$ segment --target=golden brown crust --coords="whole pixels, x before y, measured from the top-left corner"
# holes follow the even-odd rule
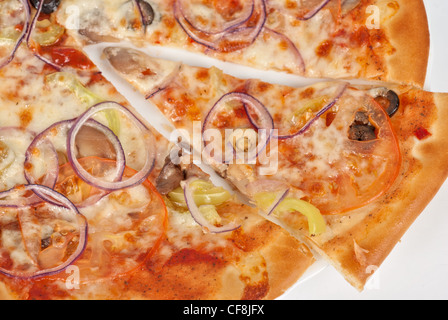
[[[274,299],[284,294],[286,290],[292,287],[315,261],[312,254],[307,247],[288,235],[284,232],[279,232],[276,240],[271,242],[269,245],[261,249],[261,251],[267,262],[270,284],[270,289],[265,299]]]
[[[267,218],[308,244],[318,253],[327,258],[347,279],[355,287],[361,291],[367,280],[382,263],[412,223],[418,216],[436,193],[447,176],[448,154],[443,150],[448,150],[448,141],[442,119],[446,119],[448,108],[447,96],[425,92],[417,88],[405,86],[389,86],[400,95],[401,105],[397,114],[390,120],[399,142],[403,160],[399,176],[391,188],[372,203],[343,215],[326,216],[329,231],[318,237],[309,238],[306,218],[302,216],[280,220],[272,215]],[[424,137],[420,141],[417,137],[418,130],[427,130],[432,136]],[[190,121],[184,117],[184,121],[177,121],[176,126],[184,128]],[[166,97],[161,94],[155,105],[163,105]],[[274,91],[281,87],[268,85]],[[423,191],[421,185],[426,185]],[[199,109],[203,112],[202,104]],[[256,96],[262,101],[262,97]]]
[[[9,300],[14,300],[14,298],[7,288],[5,284],[1,282],[0,283],[0,301]]]
[[[430,48],[430,35],[429,28],[425,6],[423,0],[400,0],[393,2],[387,1],[389,6],[398,6],[398,9],[393,17],[383,23],[382,29],[386,32],[387,36],[395,51],[392,55],[386,58],[386,63],[387,75],[382,80],[412,85],[422,88],[425,82]],[[385,2],[381,0],[379,2]]]
[[[0,300],[9,299],[88,299],[95,300],[102,299],[125,300],[133,299],[170,300],[232,300],[275,299],[292,286],[314,262],[313,256],[307,247],[289,235],[278,226],[261,218],[255,208],[229,201],[219,209],[228,211],[242,219],[242,228],[232,233],[219,235],[203,234],[199,226],[193,229],[189,226],[181,225],[181,229],[175,224],[170,223],[168,233],[159,250],[147,261],[133,272],[105,281],[82,282],[77,290],[63,290],[65,284],[63,279],[44,278],[37,281],[27,281],[23,282],[8,278],[3,278],[4,283],[0,282]],[[170,215],[176,215],[175,211],[170,211]]]
[[[346,278],[357,289],[362,290],[369,277],[373,274],[386,258],[408,229],[436,194],[448,176],[448,143],[447,130],[444,120],[448,115],[448,94],[434,94],[410,91],[417,99],[426,99],[425,103],[430,104],[433,98],[437,118],[428,130],[432,136],[420,141],[413,135],[406,141],[402,141],[403,146],[403,166],[400,177],[393,188],[379,200],[345,217],[345,220],[355,220],[355,223],[345,222],[349,227],[340,232],[335,231],[335,235],[327,239],[315,239],[311,241],[313,248],[328,259]]]
[[[264,262],[264,266],[256,266],[256,268],[265,268],[267,277],[264,285],[255,286],[246,283],[245,287],[243,291],[242,299],[257,299],[259,298],[269,300],[277,298],[298,281],[305,272],[315,261],[312,252],[303,244],[276,225],[264,219],[257,214],[258,209],[246,206],[237,205],[238,209],[233,204],[226,205],[226,210],[231,210],[239,215],[244,214],[248,223],[244,223],[242,232],[237,231],[229,237],[236,247],[240,248],[243,252],[241,259],[251,261],[250,257],[259,255]],[[236,288],[241,287],[241,270],[235,270],[235,268],[228,268],[223,275],[227,277],[222,282],[221,296],[228,288],[229,290],[223,297],[240,298],[235,291]],[[229,271],[233,269],[233,273]],[[233,277],[228,276],[233,274]]]

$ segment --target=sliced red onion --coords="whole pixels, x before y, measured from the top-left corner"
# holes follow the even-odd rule
[[[168,75],[161,83],[156,86],[155,87],[150,93],[146,94],[146,100],[150,99],[160,92],[166,89],[169,85],[173,83],[174,79],[176,78],[180,71],[182,66],[181,62],[178,68],[175,68],[173,72]]]
[[[335,96],[332,101],[317,112],[315,116],[304,125],[300,130],[293,134],[289,135],[276,136],[274,137],[280,140],[285,140],[293,138],[303,134],[308,131],[312,124],[316,121],[330,109],[336,104],[343,95],[348,87],[348,83],[344,83],[339,86],[339,87]]]
[[[251,182],[244,186],[244,190],[240,190],[247,194],[250,198],[254,198],[257,194],[266,193],[276,193],[277,197],[276,198],[270,207],[265,210],[265,212],[268,216],[272,214],[281,202],[289,195],[291,191],[291,187],[286,182],[277,180],[265,179],[258,179],[257,181]]]
[[[16,168],[21,171],[16,173],[19,174],[23,172],[23,160],[18,159],[18,157],[22,157],[23,154],[35,138],[36,135],[37,134],[29,130],[17,127],[0,127],[0,141],[4,142],[9,149],[8,154],[8,158],[2,159],[2,168],[1,166],[0,171],[6,170],[15,163],[21,167]],[[24,201],[21,205],[35,204],[41,201],[33,194],[31,196],[25,199],[20,199]],[[15,145],[15,139],[20,139],[20,143],[19,145]],[[15,149],[21,145],[19,150]],[[17,151],[21,153],[17,155]],[[23,150],[22,147],[22,143],[23,145]]]
[[[296,70],[301,74],[305,73],[306,69],[305,63],[302,55],[297,47],[289,37],[272,29],[265,27],[263,32],[268,32],[273,36],[286,42],[288,46],[290,51],[294,54],[295,58],[295,61],[289,61],[289,63],[294,63],[296,66]]]
[[[283,192],[278,194],[277,198],[274,201],[270,208],[268,208],[267,213],[268,216],[270,216],[284,199],[287,197],[290,191],[290,189],[288,189]]]
[[[223,34],[228,31],[236,28],[244,24],[251,18],[254,13],[255,9],[255,1],[251,0],[249,5],[245,6],[246,12],[239,17],[233,21],[224,24],[220,30],[205,30],[195,25],[192,21],[193,20],[186,12],[185,7],[182,3],[186,0],[178,0],[178,7],[182,15],[185,20],[194,30],[210,35],[214,35]]]
[[[53,189],[55,185],[57,180],[59,164],[58,155],[52,143],[47,139],[41,139],[41,135],[38,135],[27,150],[25,154],[25,177],[29,184],[36,184],[38,183],[37,179],[33,176],[32,167],[32,159],[36,153],[35,150],[39,150],[37,154],[42,155],[42,149],[45,149],[44,153],[50,155],[45,162],[49,168],[46,173],[43,180],[39,184],[49,187]]]
[[[45,3],[45,1],[40,1],[39,5],[30,25],[28,32],[26,36],[26,40],[27,46],[31,49],[32,47],[30,42],[33,31],[34,30],[37,23],[39,17],[42,11],[43,6]],[[52,67],[58,71],[62,70],[62,67],[48,59],[38,53],[38,50],[32,50],[34,55],[40,60]]]
[[[88,233],[88,227],[86,218],[80,214],[78,210],[74,204],[70,202],[67,198],[53,190],[44,186],[36,185],[28,185],[15,188],[3,194],[14,195],[19,199],[25,192],[33,192],[37,194],[45,195],[45,198],[51,198],[58,208],[54,211],[48,210],[55,218],[78,224],[78,235],[79,239],[77,247],[63,263],[55,267],[44,269],[41,268],[36,265],[37,270],[33,270],[32,272],[8,270],[0,267],[0,273],[1,273],[9,277],[20,279],[34,279],[59,273],[64,270],[78,259],[84,251],[86,246]],[[22,207],[16,206],[17,201],[11,200],[11,205],[6,205],[0,202],[0,207],[9,207],[24,208]],[[29,256],[32,260],[36,260],[33,253],[33,257]],[[30,239],[24,239],[25,242],[30,242]],[[31,208],[26,209],[31,210]]]
[[[252,44],[260,34],[266,22],[267,14],[265,0],[254,0],[254,10],[252,11],[250,16],[236,23],[232,26],[228,26],[222,31],[216,33],[204,31],[194,27],[185,15],[182,8],[182,4],[180,0],[175,0],[173,7],[173,11],[176,21],[192,40],[208,48],[216,51],[229,52],[235,51]],[[255,26],[242,27],[247,23],[257,14],[261,15],[258,18]],[[232,43],[237,43],[237,45],[228,45]]]
[[[254,128],[261,132],[261,140],[255,150],[256,152],[249,156],[250,159],[254,159],[258,157],[259,153],[265,149],[273,134],[274,128],[274,122],[272,117],[264,105],[258,100],[252,96],[245,93],[237,92],[233,92],[225,95],[219,99],[206,116],[202,129],[202,135],[204,140],[204,144],[207,145],[207,141],[205,141],[205,137],[207,137],[206,130],[213,128],[211,123],[218,114],[222,105],[227,103],[238,102],[243,103],[245,111],[250,122]],[[220,163],[227,163],[234,158],[235,152],[232,144],[230,152],[229,152],[228,148],[225,148],[226,152],[224,160],[221,151],[217,148],[213,149],[214,153],[213,159]]]
[[[1,69],[11,63],[14,58],[17,51],[20,46],[27,36],[30,23],[31,15],[31,10],[29,5],[28,0],[20,0],[24,8],[25,15],[25,19],[24,23],[23,30],[16,43],[13,49],[9,55],[4,61],[0,62],[0,69]]]
[[[228,224],[224,226],[218,227],[210,223],[202,214],[199,209],[194,200],[193,190],[191,185],[194,181],[199,180],[196,178],[192,178],[181,183],[184,191],[184,195],[186,202],[188,208],[193,218],[203,229],[204,233],[224,233],[233,231],[239,229],[242,225],[237,225],[233,223]]]
[[[0,193],[0,207],[7,208],[21,208],[30,206],[35,205],[43,201],[34,194],[26,196],[22,194],[17,195],[15,189],[4,191]],[[15,188],[19,190],[19,187]]]
[[[69,131],[75,123],[76,119],[58,122],[54,124],[36,136],[36,137],[26,152],[25,163],[25,176],[29,184],[36,184],[40,178],[34,177],[32,170],[33,166],[32,162],[35,157],[42,154],[42,149],[49,151],[50,156],[46,159],[47,167],[47,171],[43,181],[39,181],[39,184],[52,188],[54,188],[58,179],[59,169],[59,162],[58,153],[54,145],[54,139],[57,135],[62,134],[64,143],[60,151],[67,152],[67,138]],[[90,119],[83,124],[84,125],[96,129],[105,135],[114,147],[117,155],[117,168],[114,180],[121,180],[125,169],[125,157],[123,149],[119,140],[111,130],[97,121]]]
[[[155,164],[155,158],[156,154],[155,147],[155,140],[151,131],[131,112],[126,108],[118,103],[110,101],[106,101],[93,106],[77,119],[70,130],[67,139],[67,151],[68,159],[76,174],[85,182],[97,188],[109,191],[117,190],[132,187],[140,184],[146,180],[152,171]],[[113,181],[107,181],[93,176],[83,168],[77,159],[75,146],[77,134],[82,127],[93,116],[97,113],[109,109],[113,109],[124,113],[136,127],[140,129],[142,133],[142,137],[145,141],[146,149],[146,161],[142,169],[132,177],[124,181],[117,178],[122,169],[122,165],[117,166]],[[122,164],[124,155],[119,154],[117,157],[117,163]]]
[[[257,130],[262,135],[259,135],[260,141],[255,150],[256,151],[254,154],[250,155],[249,160],[256,159],[258,156],[266,147],[274,133],[274,121],[272,116],[264,105],[258,100],[252,96],[244,93],[235,93],[236,97],[241,99],[244,105],[244,108],[250,122]]]
[[[321,0],[320,2],[314,1],[317,4],[311,10],[302,17],[301,16],[300,20],[308,20],[312,18],[324,8],[330,1],[331,0]]]

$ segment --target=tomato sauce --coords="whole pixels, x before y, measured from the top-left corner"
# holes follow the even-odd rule
[[[88,57],[78,50],[73,48],[63,47],[55,47],[43,47],[39,50],[44,56],[47,54],[50,56],[52,61],[56,64],[62,67],[71,67],[76,69],[85,70],[92,70],[95,66]]]

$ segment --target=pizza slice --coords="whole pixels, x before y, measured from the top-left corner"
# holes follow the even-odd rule
[[[205,69],[154,58],[141,51],[122,47],[109,47],[104,50],[105,57],[119,74],[157,106],[177,129],[172,136],[178,136],[196,157],[196,161],[203,161],[209,165],[260,209],[262,216],[278,224],[323,256],[340,271],[353,286],[362,290],[368,278],[381,264],[406,231],[436,193],[447,177],[447,163],[444,119],[447,108],[447,94],[428,93],[414,87],[395,85],[354,85],[347,82],[325,82],[298,88],[270,84],[259,80],[243,80],[228,75],[216,68]]]
[[[276,225],[260,217],[253,208],[243,203],[223,188],[216,187],[200,169],[188,163],[188,155],[180,155],[171,142],[152,129],[105,78],[65,32],[46,14],[39,15],[47,3],[41,2],[38,11],[31,10],[27,1],[0,1],[1,22],[13,27],[9,41],[1,42],[0,51],[6,58],[0,66],[1,87],[0,92],[0,299],[267,299],[274,299],[295,283],[315,260],[309,249]],[[202,220],[197,221],[177,193],[188,182],[191,197],[188,206],[196,206]]]
[[[303,0],[297,1],[275,0],[223,0],[217,1],[195,0],[97,0],[91,1],[67,0],[62,2],[52,1],[53,7],[47,11],[59,26],[64,26],[72,37],[82,44],[127,40],[142,46],[153,45],[182,49],[207,55],[218,59],[261,69],[276,70],[316,78],[359,78],[423,86],[425,80],[429,51],[429,30],[423,1],[356,0]]]

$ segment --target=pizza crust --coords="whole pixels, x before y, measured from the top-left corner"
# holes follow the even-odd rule
[[[369,204],[345,214],[325,216],[329,230],[320,236],[310,237],[307,231],[307,220],[302,216],[286,219],[278,219],[273,215],[264,217],[282,227],[295,237],[309,245],[311,249],[327,259],[357,289],[362,290],[368,278],[375,272],[439,189],[448,173],[445,167],[448,162],[448,155],[442,151],[448,150],[448,141],[442,119],[446,118],[448,110],[447,95],[429,93],[414,87],[391,85],[387,87],[399,93],[402,103],[398,112],[391,120],[391,124],[395,131],[400,144],[403,163],[399,176],[390,189]],[[419,141],[415,135],[415,130],[422,126],[433,135]],[[186,116],[174,124],[179,128],[190,130],[190,121]],[[154,100],[157,106],[163,105],[164,98],[161,94],[160,100]],[[259,88],[270,88],[275,91],[273,85],[260,85]],[[205,114],[207,110],[200,105],[201,114]],[[268,96],[270,101],[276,101],[276,96]],[[171,111],[161,108],[168,117]],[[359,88],[367,91],[373,87]],[[228,174],[226,178],[231,179],[232,174]],[[421,184],[426,186],[422,191]],[[231,89],[225,87],[225,92]],[[263,98],[256,96],[263,102]]]
[[[261,250],[261,251],[267,262],[270,281],[270,289],[265,299],[269,300],[277,298],[283,294],[294,285],[314,262],[315,260],[312,254],[306,246],[300,243],[289,235],[284,232],[279,232],[275,241],[273,241],[266,247]]]
[[[403,236],[408,229],[434,197],[448,176],[448,143],[447,128],[443,121],[448,115],[448,95],[425,93],[426,97],[433,97],[437,112],[437,118],[430,129],[431,137],[417,143],[417,138],[411,136],[405,144],[415,144],[409,154],[404,153],[404,164],[399,178],[391,189],[383,196],[375,202],[340,219],[353,222],[346,222],[346,229],[340,232],[335,231],[331,237],[327,238],[307,239],[312,248],[327,259],[346,279],[352,285],[359,290],[363,289],[370,276],[376,271]]]
[[[430,47],[430,35],[429,28],[425,6],[423,0],[407,1],[409,0],[399,0],[394,2],[386,1],[376,1],[379,3],[385,3],[399,6],[397,13],[390,19],[384,22],[381,27],[385,32],[392,45],[395,49],[394,53],[386,58],[387,73],[384,79],[378,79],[382,80],[412,85],[422,88],[424,85],[426,77]]]
[[[260,298],[266,300],[276,299],[283,294],[297,282],[315,261],[315,259],[308,247],[294,238],[278,226],[270,222],[265,220],[257,214],[258,209],[247,206],[240,206],[237,210],[233,204],[226,205],[228,210],[233,207],[233,213],[242,214],[246,216],[245,220],[254,221],[249,224],[243,224],[243,233],[241,234],[237,231],[229,237],[235,246],[242,249],[243,253],[241,260],[247,262],[241,263],[237,261],[237,267],[233,264],[225,269],[221,277],[221,282],[222,286],[216,299],[237,299],[250,300]],[[265,268],[267,275],[267,282],[258,288],[249,284],[245,284],[241,282],[247,274],[240,270],[248,268],[241,265],[250,265],[249,262],[258,256],[265,262],[256,267],[256,269]]]

